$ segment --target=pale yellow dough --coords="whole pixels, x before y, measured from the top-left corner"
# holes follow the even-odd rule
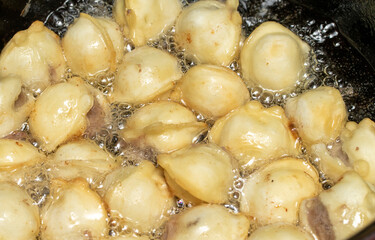
[[[259,228],[252,233],[248,239],[249,240],[273,240],[271,239],[278,240],[314,240],[313,236],[306,232],[302,229],[301,228],[291,224],[281,223],[282,222],[264,226]]]

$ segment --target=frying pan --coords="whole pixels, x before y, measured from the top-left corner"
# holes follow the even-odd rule
[[[245,21],[243,25],[244,31],[251,32],[261,21],[272,20],[278,21],[287,26],[297,33],[315,49],[324,49],[325,54],[322,61],[330,68],[323,70],[322,77],[329,77],[329,71],[335,71],[335,86],[339,88],[348,107],[349,115],[349,120],[358,122],[367,116],[375,121],[375,0],[281,0],[240,0],[239,10]],[[16,32],[27,28],[35,20],[45,21],[47,26],[59,34],[63,34],[58,26],[65,19],[55,10],[62,6],[73,6],[77,4],[92,3],[96,0],[0,0],[0,50]],[[351,238],[355,240],[375,240],[375,222]],[[104,0],[111,5],[114,0]],[[70,15],[79,16],[78,11]],[[258,4],[258,8],[249,7]],[[256,13],[254,9],[263,9]],[[305,26],[309,26],[307,30]]]

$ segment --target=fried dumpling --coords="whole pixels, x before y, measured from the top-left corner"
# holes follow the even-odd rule
[[[0,57],[0,77],[11,76],[18,76],[22,81],[22,85],[31,91],[39,93],[52,83],[55,83],[60,81],[64,75],[66,67],[66,64],[60,43],[60,38],[54,33],[46,27],[39,21],[35,21],[27,30],[21,31],[15,34],[13,38],[9,41],[2,51]]]
[[[162,153],[166,153],[174,151],[190,145],[193,141],[194,138],[207,128],[206,124],[198,121],[192,112],[178,103],[164,101],[154,102],[143,107],[133,114],[127,121],[124,129],[119,133],[127,142],[131,142],[143,147],[147,146],[155,148],[158,151]]]
[[[375,123],[371,120],[365,117],[358,125],[354,122],[348,122],[343,130],[341,134],[342,145],[343,151],[349,156],[349,161],[353,167],[355,171],[359,173],[363,179],[375,186],[375,148],[374,150],[375,142]]]
[[[316,237],[316,239],[335,239],[340,240],[347,239],[375,220],[375,194],[361,177],[355,171],[349,171],[343,175],[342,179],[335,185],[331,188],[320,193],[317,197],[303,201],[300,210],[300,225],[302,226]]]
[[[202,201],[210,203],[225,203],[228,199],[228,193],[229,189],[232,185],[234,176],[231,156],[219,147],[213,144],[199,144],[186,149],[182,149],[169,154],[160,154],[157,158],[158,164],[164,169],[165,173],[169,178],[168,184],[172,181],[189,194]],[[174,191],[175,195],[183,199],[184,194],[180,195],[178,192]],[[173,184],[171,185],[173,191]]]
[[[278,106],[268,108],[264,108],[259,101],[252,101],[234,110],[225,116],[216,121],[209,134],[209,141],[227,149],[239,162],[242,167],[251,170],[261,165],[267,160],[276,159],[285,156],[294,156],[300,153],[298,140],[295,134],[291,131],[289,121],[286,117],[282,108]]]
[[[266,89],[273,90],[291,90],[301,78],[305,71],[304,63],[306,62],[310,48],[307,43],[303,42],[298,36],[280,24],[275,22],[270,21],[262,24],[255,29],[246,40],[240,54],[240,60],[241,72],[245,81],[254,86],[260,86]]]
[[[242,20],[237,8],[238,4],[238,0],[229,0],[225,4],[219,1],[198,1],[191,4],[183,10],[177,20],[175,31],[176,43],[185,50],[188,58],[198,63],[203,63],[227,66],[231,63],[236,56],[238,52],[241,35],[241,26]]]
[[[267,240],[271,239],[284,240],[314,240],[314,238],[310,234],[306,232],[302,229],[296,226],[291,224],[279,223],[274,223],[276,224],[267,225],[259,228],[252,233],[248,239],[249,240]]]
[[[154,40],[164,31],[170,28],[181,11],[182,5],[180,0],[116,0],[114,5],[113,14],[116,21],[124,30],[124,34],[127,38],[132,40],[135,46],[141,46],[146,44],[150,40]]]
[[[240,203],[240,210],[245,214],[254,218],[257,223],[262,224],[270,224],[281,221],[292,224],[296,224],[298,220],[299,206],[304,199],[311,198],[318,195],[321,190],[318,173],[314,168],[305,161],[301,159],[289,158],[284,158],[271,162],[253,173],[245,180]]]
[[[34,239],[38,236],[40,224],[39,209],[35,203],[26,192],[26,191],[21,188],[15,184],[6,182],[0,182],[0,239],[23,240],[27,240]]]
[[[299,135],[304,143],[308,146],[319,143],[329,144],[335,140],[340,134],[347,119],[347,113],[345,104],[339,91],[332,87],[327,87],[325,86],[310,90],[294,98],[288,99],[285,108],[285,113],[297,129]]]
[[[20,78],[16,77],[6,77],[0,79],[0,138],[5,136],[9,134],[13,131],[19,129],[23,123],[24,123],[31,112],[34,104],[34,100],[31,94],[26,90],[22,88],[22,82]]]
[[[40,95],[35,103],[34,109],[31,114],[29,119],[30,131],[34,137],[45,151],[51,152],[58,146],[74,136],[80,136],[86,129],[88,125],[86,115],[90,110],[94,103],[94,98],[85,84],[82,79],[74,78],[69,81],[50,86]]]
[[[245,240],[247,237],[249,226],[250,226],[249,221],[244,215],[231,213],[224,206],[203,204],[198,206],[192,207],[181,213],[172,217],[168,222],[163,237],[166,240],[189,240],[193,239],[202,240]]]
[[[211,65],[198,65],[188,70],[181,80],[180,88],[182,92],[182,100],[189,108],[193,109],[209,118],[217,118],[222,116],[234,109],[248,102],[250,98],[248,90],[240,77],[228,68]]]
[[[122,59],[124,52],[124,41],[119,26],[111,20],[103,18],[95,18],[83,13],[81,13],[79,18],[76,19],[74,23],[70,25],[65,35],[62,40],[62,45],[67,61],[68,66],[71,68],[72,72],[84,78],[92,77],[100,73],[113,73],[116,69],[116,64]]]
[[[88,238],[98,239],[108,234],[107,217],[107,212],[105,206],[100,197],[97,193],[90,189],[88,184],[84,179],[78,178],[71,181],[66,181],[58,179],[52,180],[51,187],[50,186],[51,192],[46,204],[42,207],[41,214],[42,225],[41,226],[41,236],[43,240],[52,240],[56,239],[61,240],[78,240]]]
[[[120,215],[125,221],[126,225],[132,229],[142,232],[147,232],[162,225],[167,220],[168,212],[175,204],[173,195],[170,192],[163,176],[162,170],[154,167],[151,162],[144,160],[137,166],[130,166],[118,169],[108,175],[103,183],[105,192],[104,199],[108,206],[111,213]]]
[[[157,96],[169,90],[174,86],[174,82],[181,78],[182,74],[177,58],[161,50],[147,46],[143,46],[132,51],[126,54],[123,61],[116,74],[113,88],[112,101],[131,103],[132,104],[146,103],[153,99]]]

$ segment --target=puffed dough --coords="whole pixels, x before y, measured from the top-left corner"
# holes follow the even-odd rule
[[[0,57],[0,76],[3,77],[11,75],[19,77],[22,81],[22,85],[34,92],[39,92],[43,90],[52,83],[59,82],[65,74],[66,64],[60,43],[60,38],[54,33],[46,27],[39,21],[35,21],[27,30],[21,31],[15,34],[11,40],[7,44],[2,51]]]
[[[141,146],[150,146],[162,153],[166,153],[174,151],[190,145],[195,137],[200,133],[204,131],[207,127],[206,123],[199,122],[191,111],[177,103],[165,101],[160,101],[144,106],[132,115],[127,121],[125,128],[119,133],[126,141],[135,143]]]
[[[50,86],[39,96],[35,103],[35,105],[29,119],[30,131],[34,137],[45,151],[51,152],[59,145],[73,137],[81,135],[85,130],[87,126],[87,122],[86,115],[92,107],[94,102],[94,98],[86,86],[82,79],[74,78],[69,81]]]
[[[45,159],[45,154],[39,153],[38,149],[34,147],[31,143],[25,141],[9,139],[0,139],[0,171],[5,170],[12,170],[19,167],[27,165],[32,165]]]
[[[72,70],[72,72],[86,78],[102,73],[110,72],[113,73],[116,69],[116,64],[122,59],[124,51],[124,41],[118,25],[114,22],[108,19],[100,18],[95,18],[83,13],[81,13],[79,18],[76,19],[74,23],[70,25],[65,35],[62,40],[62,44],[68,65]]]
[[[141,236],[137,236],[132,234],[127,234],[127,235],[112,237],[102,238],[99,240],[150,240],[150,238],[149,237],[145,235]]]
[[[375,142],[375,123],[371,120],[365,117],[358,125],[354,122],[348,122],[343,130],[341,134],[342,145],[343,151],[349,156],[349,161],[353,167],[361,176],[365,180],[371,184],[375,185],[375,148],[374,150]]]
[[[269,225],[265,226],[259,228],[252,233],[248,239],[249,240],[266,240],[270,239],[287,240],[314,240],[314,239],[311,235],[304,231],[300,228],[296,226],[291,224],[279,223]]]
[[[198,65],[186,71],[188,72],[183,77],[180,86],[182,93],[183,102],[190,108],[195,110],[209,118],[217,118],[223,116],[232,110],[248,102],[250,98],[249,92],[245,85],[240,77],[228,68],[211,65]]]
[[[135,46],[141,46],[146,44],[150,40],[154,40],[164,31],[170,28],[181,11],[182,5],[180,0],[116,0],[114,5],[113,14],[116,21],[124,30],[124,34],[127,38],[132,40]]]
[[[232,185],[234,176],[232,162],[230,155],[216,145],[210,144],[199,144],[186,149],[182,149],[169,154],[160,154],[157,158],[158,163],[168,175],[170,179],[183,189],[196,198],[209,203],[225,203],[228,199],[228,193],[229,189]],[[183,198],[184,197],[174,193],[179,197]]]
[[[191,4],[183,10],[177,20],[175,31],[176,42],[185,50],[187,57],[198,63],[203,63],[227,66],[231,63],[238,53],[241,34],[241,30],[242,18],[237,10],[238,0],[230,0],[225,4],[218,1],[198,1]]]
[[[320,239],[335,239],[340,240],[347,239],[354,234],[375,220],[375,192],[373,192],[362,178],[355,171],[349,171],[343,175],[343,177],[338,183],[328,190],[321,192],[318,198],[306,200],[302,203],[300,211],[300,222],[302,226]]]
[[[210,205],[205,204],[193,207],[179,214],[172,217],[168,222],[163,237],[166,240],[188,240],[192,239],[201,240],[245,240],[247,237],[248,231],[250,224],[248,219],[243,215],[230,213],[224,206],[218,205]]]
[[[334,141],[340,134],[347,119],[347,113],[345,104],[339,91],[332,87],[325,87],[310,90],[294,98],[289,99],[286,104],[285,111],[286,115],[292,122],[297,129],[298,133],[302,140],[308,147],[314,144],[321,143],[328,144]]]
[[[86,179],[91,184],[95,183],[98,180],[104,175],[108,173],[119,165],[111,155],[96,144],[88,140],[78,140],[80,141],[71,142],[67,144],[60,146],[51,157],[50,165],[52,165],[50,173],[55,178],[61,178],[67,180],[72,180],[78,176]]]
[[[111,211],[116,212],[122,216],[128,226],[134,230],[136,229],[141,232],[147,232],[162,225],[167,219],[169,210],[175,205],[173,196],[170,192],[160,169],[155,168],[151,162],[145,160],[138,166],[130,166],[116,170],[108,175],[103,183],[105,192],[104,199]]]
[[[0,80],[0,138],[5,136],[9,134],[13,131],[19,129],[26,120],[30,113],[34,104],[34,100],[31,94],[24,89],[22,89],[22,83],[20,78],[14,77],[6,77],[1,79]]]
[[[35,203],[25,191],[15,184],[10,183],[6,182],[0,182],[0,239],[5,240],[25,240],[36,239],[39,232],[40,220],[38,207]]]
[[[42,207],[41,214],[42,223],[41,228],[41,235],[43,240],[77,240],[87,238],[98,239],[108,234],[107,217],[107,212],[104,204],[98,194],[89,188],[88,184],[84,179],[78,178],[72,181],[66,181],[58,179],[52,180],[51,187],[50,186],[51,192],[46,204]]]
[[[284,158],[272,162],[262,168],[251,174],[249,178],[245,180],[240,203],[240,210],[245,214],[252,217],[260,224],[270,224],[281,221],[286,223],[295,224],[298,222],[298,215],[300,203],[305,199],[313,197],[319,194],[321,187],[319,181],[319,176],[315,169],[306,162],[300,159],[290,158]]]
[[[183,76],[176,57],[173,56],[162,50],[147,46],[136,48],[136,49],[126,54],[123,61],[116,74],[113,88],[112,101],[124,102],[133,104],[146,103],[153,99],[157,96],[169,90],[174,86],[174,82],[178,80]]]
[[[261,165],[267,160],[279,158],[283,156],[294,156],[300,153],[299,143],[296,135],[291,131],[289,121],[286,117],[282,108],[278,106],[268,108],[264,108],[258,101],[251,101],[243,106],[234,110],[225,116],[216,121],[209,134],[209,141],[227,149],[239,162],[242,167],[251,170]]]
[[[254,30],[246,40],[240,54],[240,60],[241,72],[245,81],[252,85],[259,85],[264,88],[271,90],[291,90],[301,78],[305,71],[304,63],[305,63],[309,53],[310,47],[296,35],[288,29],[278,23],[270,21],[262,24]]]

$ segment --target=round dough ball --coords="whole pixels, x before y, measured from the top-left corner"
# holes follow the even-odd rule
[[[177,20],[175,31],[176,42],[185,50],[187,57],[198,63],[203,63],[227,66],[231,63],[236,56],[238,52],[241,35],[241,29],[242,19],[237,10],[238,1],[227,1],[226,5],[218,1],[198,1],[191,4],[183,10]]]
[[[71,24],[62,40],[62,44],[68,65],[72,70],[72,72],[85,78],[97,75],[97,74],[107,72],[113,73],[116,69],[116,63],[121,60],[124,52],[124,41],[118,25],[114,22],[108,19],[95,18],[83,13],[81,13],[79,18],[76,19],[72,25]]]
[[[307,43],[303,42],[298,36],[280,24],[275,22],[270,21],[262,24],[256,28],[246,40],[240,54],[240,60],[241,72],[245,81],[252,85],[259,85],[266,89],[279,91],[280,90],[291,90],[301,78],[305,71],[304,63],[306,62],[310,48]]]
[[[276,223],[259,228],[251,234],[248,240],[266,240],[270,239],[287,240],[314,240],[314,238],[309,234],[298,227],[294,225],[282,223]]]
[[[329,144],[335,140],[340,134],[347,119],[347,113],[345,104],[340,93],[337,89],[330,87],[320,87],[309,91],[308,91],[294,98],[288,99],[285,108],[285,113],[297,129],[299,135],[304,143],[308,146],[319,143]]]
[[[0,182],[0,239],[19,240],[25,240],[36,239],[39,232],[40,220],[38,207],[35,203],[25,191],[15,184],[13,184],[6,182]]]
[[[114,5],[113,14],[116,21],[121,27],[123,27],[126,38],[131,39],[135,46],[141,46],[146,44],[150,40],[154,40],[164,31],[170,28],[181,11],[182,5],[180,0],[116,0]]]
[[[151,162],[145,160],[138,166],[130,166],[116,170],[107,176],[103,184],[105,192],[104,198],[111,212],[119,213],[124,219],[127,225],[134,230],[142,232],[147,232],[162,225],[167,220],[168,212],[174,205],[174,197],[169,191],[168,187],[163,177],[162,171],[154,167]]]
[[[182,100],[188,107],[195,110],[209,118],[217,118],[223,116],[232,110],[248,102],[250,98],[249,92],[245,85],[240,77],[228,68],[210,65],[198,65],[186,71],[188,72],[183,77],[180,86],[182,93]]]
[[[238,108],[216,121],[209,134],[209,141],[223,147],[231,153],[239,162],[242,167],[250,171],[261,165],[266,161],[272,159],[277,159],[284,156],[297,156],[300,152],[299,142],[296,135],[291,130],[289,121],[286,117],[282,108],[278,106],[268,108],[264,108],[258,101],[251,101],[240,108]]]
[[[78,176],[86,179],[89,184],[95,184],[103,176],[111,171],[119,165],[111,155],[93,142],[88,140],[79,140],[60,146],[52,156],[50,161],[51,167],[50,174],[55,178],[61,178],[67,180],[72,180]]]
[[[234,214],[229,212],[224,206],[218,205],[210,205],[205,204],[190,208],[183,212],[172,217],[167,224],[163,239],[168,240],[189,240],[193,239],[200,240],[244,240],[247,236],[250,224],[248,219],[241,214]]]
[[[87,126],[87,122],[86,115],[92,107],[94,102],[94,98],[86,86],[82,79],[74,78],[69,81],[50,86],[39,96],[35,103],[35,105],[29,119],[30,131],[35,139],[40,143],[42,149],[48,152],[52,151],[59,145],[73,137],[81,135],[85,130]]]
[[[348,122],[343,130],[341,134],[342,146],[343,151],[348,155],[349,161],[353,167],[355,171],[359,173],[363,179],[375,186],[375,123],[371,120],[365,117],[358,125],[354,122]]]
[[[9,171],[22,166],[29,165],[33,165],[40,161],[45,159],[45,155],[41,153],[30,143],[25,141],[9,139],[0,139],[0,171],[5,170]]]
[[[22,88],[22,83],[20,78],[14,77],[6,77],[0,79],[0,138],[5,137],[13,131],[19,129],[26,120],[30,113],[34,105],[34,99],[31,94]]]
[[[124,102],[133,104],[146,103],[150,101],[159,95],[169,90],[174,86],[174,82],[180,79],[182,75],[177,58],[159,49],[154,48],[147,46],[136,48],[136,49],[126,54],[123,61],[116,74],[113,88],[112,101]]]
[[[27,30],[21,31],[15,34],[11,40],[7,44],[2,51],[0,57],[0,77],[10,76],[18,76],[22,81],[22,85],[31,91],[39,93],[52,83],[60,82],[63,77],[66,69],[66,64],[60,43],[60,37],[43,25],[43,23],[35,20]]]
[[[234,176],[232,162],[230,155],[216,145],[210,144],[199,144],[186,149],[182,149],[169,154],[161,154],[157,156],[158,163],[166,172],[172,181],[173,181],[184,190],[196,198],[209,203],[225,203],[228,199],[228,193],[229,189],[232,185]],[[176,194],[179,197],[183,197]]]
[[[240,203],[240,210],[245,214],[254,218],[260,224],[270,224],[281,221],[295,225],[298,221],[299,206],[303,200],[318,195],[321,190],[318,173],[313,167],[306,162],[300,159],[290,158],[284,158],[272,162],[262,168],[251,174],[249,178],[245,180]]]
[[[42,224],[41,229],[41,235],[43,240],[78,240],[88,238],[98,239],[108,234],[107,217],[107,212],[104,204],[98,194],[89,188],[88,184],[84,179],[78,178],[72,181],[67,181],[56,179],[52,180],[51,187],[51,193],[45,204],[42,208],[41,213]]]
[[[154,148],[161,153],[167,153],[189,146],[197,135],[207,129],[207,125],[205,123],[199,122],[191,111],[177,103],[165,101],[160,101],[144,106],[136,112],[128,119],[124,129],[119,133],[126,141],[134,143],[141,147],[149,146]]]

